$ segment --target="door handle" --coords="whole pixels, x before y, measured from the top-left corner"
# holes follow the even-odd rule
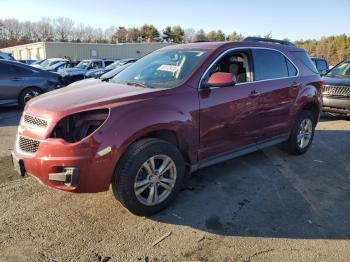
[[[20,81],[22,79],[18,77],[15,77],[10,80],[15,81]]]
[[[255,90],[252,90],[250,94],[249,93],[249,97],[254,98],[258,97],[260,94],[260,93]]]

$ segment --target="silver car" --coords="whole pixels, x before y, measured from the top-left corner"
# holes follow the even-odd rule
[[[61,82],[59,74],[49,72],[17,62],[6,60],[0,60],[0,106],[8,106],[19,105],[23,109],[27,101],[36,96],[55,89],[61,87]]]

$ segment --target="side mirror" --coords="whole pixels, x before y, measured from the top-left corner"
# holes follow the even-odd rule
[[[236,84],[236,80],[235,76],[231,73],[220,72],[216,72],[211,75],[206,83],[202,84],[203,88],[218,87],[225,87],[232,86]]]

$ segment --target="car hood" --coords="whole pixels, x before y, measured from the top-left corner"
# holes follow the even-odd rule
[[[27,103],[25,111],[31,114],[49,118],[53,121],[59,120],[63,116],[77,112],[99,108],[110,108],[119,105],[131,103],[135,101],[145,100],[151,97],[143,95],[140,97],[141,94],[157,92],[163,89],[157,89],[137,87],[104,82],[98,79],[92,79],[94,80],[80,81],[79,83],[41,95],[31,100]]]
[[[324,80],[326,85],[345,86],[350,86],[350,77],[334,77],[324,76],[323,79]]]

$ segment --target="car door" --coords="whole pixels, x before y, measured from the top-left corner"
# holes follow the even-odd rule
[[[200,147],[198,155],[199,160],[205,159],[230,152],[250,145],[254,147],[255,138],[257,133],[256,124],[256,112],[257,106],[255,96],[255,88],[248,76],[246,81],[242,81],[231,86],[223,87],[212,87],[208,89],[199,89],[200,113]],[[246,60],[245,65],[245,74],[249,76],[251,71],[249,50],[241,50],[229,53],[213,64],[207,71],[203,78],[202,82],[206,82],[212,72],[224,71],[229,72],[225,69],[214,69],[220,68],[219,64],[224,60],[227,55],[235,55],[239,53],[244,54]]]
[[[288,117],[297,97],[300,85],[296,76],[298,72],[296,68],[290,60],[283,54],[277,50],[260,48],[258,49],[252,49],[254,72],[254,81],[257,94],[257,99],[258,105],[257,112],[258,124],[260,132],[257,143],[259,142],[285,135],[288,131]]]
[[[0,61],[0,96],[1,100],[17,100],[18,96],[21,91],[23,87],[23,83],[21,75],[17,71],[15,66],[9,63],[1,63]]]

